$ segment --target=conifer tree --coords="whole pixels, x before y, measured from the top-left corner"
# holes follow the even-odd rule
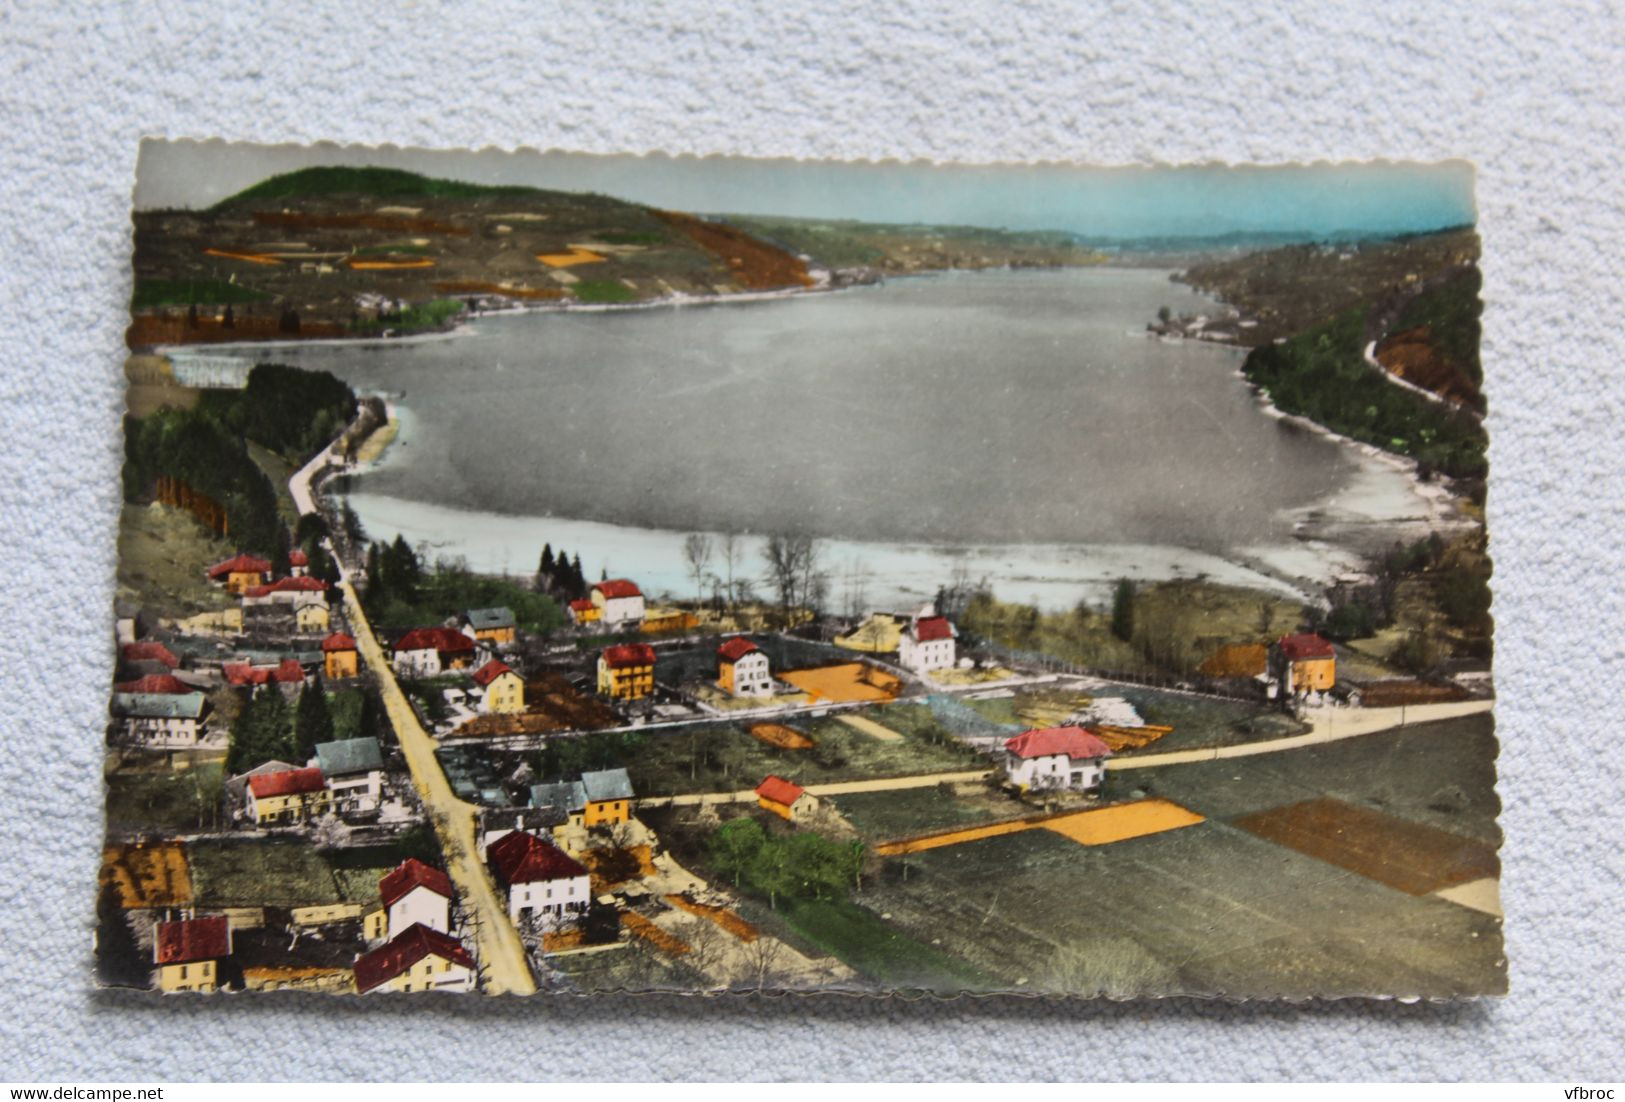
[[[307,686],[300,694],[295,721],[295,750],[296,764],[301,764],[313,758],[317,743],[332,741],[334,737],[334,726],[322,680],[319,676],[314,684]]]

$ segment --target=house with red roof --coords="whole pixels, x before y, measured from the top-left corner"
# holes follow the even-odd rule
[[[304,550],[296,548],[289,551],[289,562],[290,574],[295,577],[307,576],[309,572],[309,557]]]
[[[574,626],[579,627],[597,623],[601,617],[600,606],[594,603],[591,599],[582,598],[569,602],[568,611]]]
[[[790,822],[799,822],[817,810],[818,801],[801,786],[776,775],[769,775],[755,789],[759,806]]]
[[[549,929],[578,921],[584,916],[591,902],[590,878],[586,868],[550,842],[524,831],[514,831],[503,836],[486,849],[487,862],[499,886],[507,891],[510,917],[517,924]]]
[[[242,609],[245,622],[293,617],[299,632],[327,631],[331,617],[328,599],[328,585],[320,579],[306,575],[284,577],[268,584],[252,585],[242,589]]]
[[[392,651],[392,665],[398,677],[407,678],[435,677],[447,671],[470,668],[474,663],[476,655],[476,641],[456,629],[444,627],[428,627],[411,630],[397,640]]]
[[[387,938],[391,932],[399,933],[419,924],[442,933],[449,933],[452,903],[455,897],[452,884],[447,874],[414,858],[410,858],[379,880],[379,890],[383,913],[382,929],[374,936]]]
[[[231,558],[210,566],[206,572],[210,581],[222,586],[230,593],[239,594],[248,587],[262,584],[271,572],[272,564],[266,560],[243,552]]]
[[[599,694],[614,699],[631,700],[644,698],[652,694],[656,656],[654,649],[648,643],[610,645],[601,652],[597,667],[597,690]]]
[[[1332,689],[1336,682],[1336,654],[1332,643],[1315,633],[1299,633],[1281,637],[1270,651],[1270,673],[1281,695],[1303,697],[1312,694],[1322,694]]]
[[[229,662],[222,665],[222,673],[227,685],[237,688],[247,688],[257,692],[260,688],[270,685],[276,686],[286,694],[295,694],[303,689],[306,683],[306,674],[296,658],[282,658],[276,666],[256,666],[248,662]]]
[[[120,693],[171,694],[187,694],[197,691],[197,687],[181,681],[171,674],[146,674],[134,680],[115,683],[114,690]]]
[[[231,929],[226,917],[204,917],[158,923],[154,929],[154,960],[159,972],[159,989],[165,992],[194,991],[214,991],[220,982],[220,963],[232,953]]]
[[[755,643],[741,636],[726,639],[718,648],[719,675],[718,684],[723,690],[736,697],[763,697],[773,695],[773,681],[768,657]]]
[[[294,825],[310,821],[327,812],[331,806],[331,793],[321,768],[307,767],[248,776],[245,788],[245,816],[260,827],[274,827]]]
[[[374,992],[470,991],[474,989],[477,969],[474,959],[462,943],[448,934],[416,923],[400,933],[386,944],[357,958],[353,967],[356,990],[359,995]]]
[[[589,598],[599,611],[599,619],[605,629],[613,631],[628,630],[640,626],[645,616],[645,600],[638,586],[628,579],[607,579],[594,585],[589,592]]]
[[[359,673],[359,655],[355,639],[347,633],[335,632],[325,637],[321,644],[324,677],[330,681],[356,677]]]
[[[473,676],[479,701],[479,711],[484,714],[521,713],[525,712],[524,693],[524,681],[513,669],[499,660],[492,660],[474,672]]]
[[[1076,725],[1029,730],[1004,742],[1004,768],[1011,781],[1027,791],[1057,790],[1092,791],[1098,789],[1105,779],[1105,760],[1111,756],[1110,747],[1097,735]]]
[[[120,661],[127,664],[144,663],[155,663],[170,671],[180,666],[180,661],[164,644],[152,641],[126,643],[120,649]]]
[[[937,614],[928,606],[913,618],[900,635],[898,650],[900,664],[922,676],[934,670],[952,668],[956,661],[956,629],[946,617]]]

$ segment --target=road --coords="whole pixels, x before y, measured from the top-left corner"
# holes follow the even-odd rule
[[[1493,700],[1471,700],[1467,701],[1391,708],[1345,709],[1325,709],[1310,714],[1311,731],[1306,734],[1231,746],[1114,758],[1108,767],[1113,771],[1255,756],[1293,750],[1381,732],[1407,725],[1424,723],[1491,711]]]
[[[805,786],[807,792],[819,797],[920,788],[945,783],[953,784],[978,782],[986,779],[991,773],[991,769],[978,770],[821,784]],[[671,796],[645,798],[638,801],[639,807],[691,806],[755,802],[757,798],[754,789],[715,793],[696,793]]]
[[[536,986],[523,945],[494,886],[479,859],[475,835],[476,807],[456,798],[434,753],[436,743],[424,729],[398,684],[349,580],[341,582],[350,628],[364,662],[376,675],[383,705],[391,721],[417,791],[438,834],[449,875],[457,885],[466,908],[484,975],[484,990],[490,993],[531,994]]]
[[[475,826],[478,809],[456,797],[434,753],[437,744],[423,728],[399,684],[355,592],[346,563],[334,553],[342,576],[341,584],[350,630],[364,663],[375,674],[382,703],[390,719],[419,796],[438,835],[448,874],[458,887],[468,918],[487,993],[533,994],[537,988],[523,944],[478,855]],[[337,440],[289,478],[290,493],[301,514],[319,512],[311,482],[324,465],[336,462]],[[330,540],[324,541],[330,553],[334,551]]]

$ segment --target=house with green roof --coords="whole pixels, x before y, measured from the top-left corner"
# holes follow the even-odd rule
[[[123,743],[145,749],[164,750],[193,749],[207,738],[211,709],[204,694],[200,692],[184,693],[114,693],[111,708],[115,723],[114,737]]]
[[[315,757],[310,764],[320,769],[331,791],[335,809],[341,815],[366,815],[377,811],[381,803],[384,765],[381,750],[374,738],[358,738],[320,743],[315,747]]]
[[[492,646],[510,644],[516,642],[516,619],[512,609],[503,606],[493,608],[471,609],[465,611],[460,626],[463,632],[480,642]]]

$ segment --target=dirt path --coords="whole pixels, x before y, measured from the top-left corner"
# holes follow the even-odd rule
[[[1493,700],[1466,701],[1392,708],[1348,709],[1326,709],[1311,713],[1308,718],[1313,730],[1306,734],[1232,746],[1134,756],[1111,760],[1108,767],[1112,771],[1246,757],[1292,750],[1390,730],[1405,726],[1487,712],[1492,709]]]
[[[900,790],[933,786],[941,783],[958,784],[985,780],[992,770],[974,770],[970,771],[832,783],[805,786],[806,791],[816,796],[830,796]],[[755,802],[757,798],[754,789],[717,793],[695,793],[661,797],[649,797],[638,801],[639,806],[659,807],[672,806],[691,806]]]
[[[902,736],[896,732],[882,725],[859,714],[844,714],[836,717],[839,721],[863,733],[881,741],[901,741]]]

